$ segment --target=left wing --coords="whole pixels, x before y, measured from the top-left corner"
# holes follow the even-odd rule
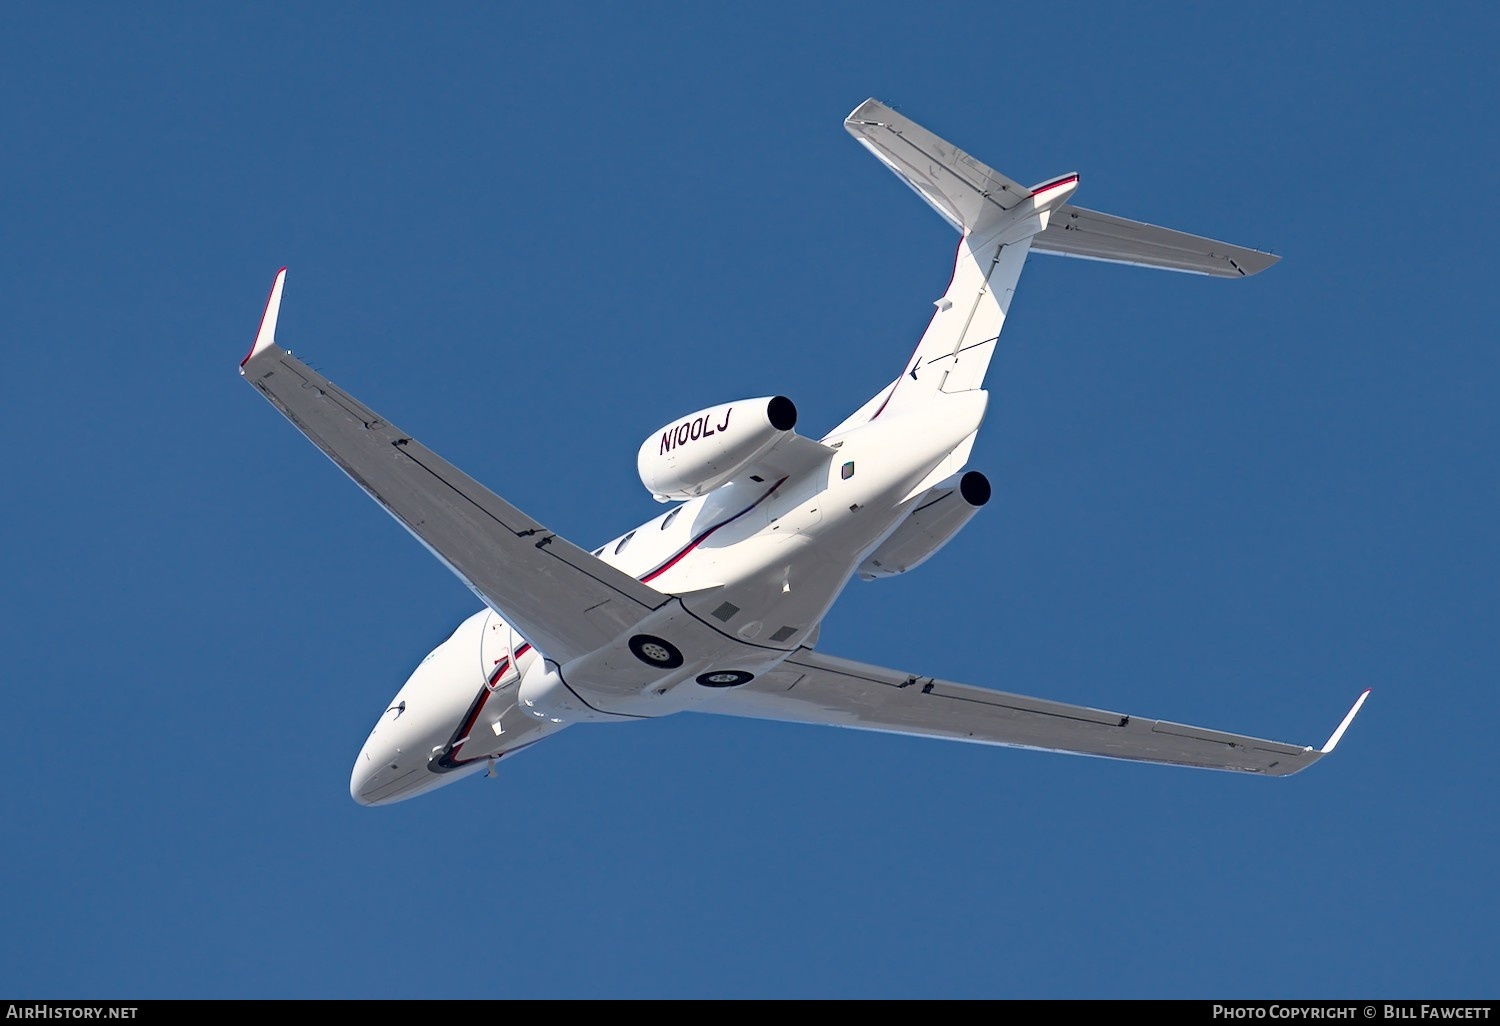
[[[277,275],[255,345],[241,365],[241,374],[362,488],[547,657],[562,663],[608,644],[669,598],[553,533],[347,394],[275,343],[275,332],[286,268]]]
[[[720,693],[695,708],[703,712],[832,726],[1171,765],[1282,776],[1298,772],[1332,751],[1370,691],[1364,691],[1324,747],[1317,749],[1045,700],[905,673],[830,656],[802,648],[770,672],[741,687]]]

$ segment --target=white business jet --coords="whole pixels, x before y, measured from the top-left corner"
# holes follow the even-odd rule
[[[1281,777],[1299,771],[1331,752],[1369,693],[1363,693],[1322,748],[1288,744],[1035,698],[852,661],[815,651],[819,624],[852,578],[877,579],[917,568],[965,526],[991,495],[986,477],[965,467],[988,405],[983,383],[1028,253],[1056,254],[1231,278],[1255,274],[1278,260],[1272,255],[1073,206],[1076,173],[1024,188],[872,98],[846,118],[845,128],[961,234],[952,279],[917,347],[896,379],[820,439],[797,434],[797,407],[785,396],[739,399],[675,418],[644,440],[637,457],[641,481],[670,510],[590,552],[560,537],[328,381],[275,342],[286,269],[277,274],[254,346],[241,365],[242,376],[456,574],[485,604],[423,661],[388,705],[355,760],[349,792],[362,805],[388,804],[433,791],[576,724],[626,722],[684,712],[752,717]]]

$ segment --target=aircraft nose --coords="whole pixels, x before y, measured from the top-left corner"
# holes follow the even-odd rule
[[[431,786],[433,776],[427,769],[425,760],[418,754],[384,742],[377,730],[369,739],[355,760],[350,779],[350,796],[359,804],[369,806],[390,804],[421,792]]]
[[[378,804],[374,796],[377,786],[378,767],[371,762],[367,747],[355,761],[350,779],[350,794],[355,802],[366,806]]]

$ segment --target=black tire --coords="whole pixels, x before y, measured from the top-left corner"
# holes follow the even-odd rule
[[[628,641],[628,646],[633,654],[644,663],[660,669],[673,669],[681,666],[685,660],[682,654],[673,644],[655,636],[641,634],[633,637]]]
[[[719,688],[736,687],[747,683],[754,679],[754,675],[745,671],[733,670],[717,670],[699,675],[695,682],[704,687]]]

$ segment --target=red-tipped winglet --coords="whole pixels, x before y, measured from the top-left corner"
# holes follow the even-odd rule
[[[287,268],[283,267],[277,273],[273,282],[257,336],[253,346],[240,365],[242,372],[246,363],[256,355],[275,343],[275,334],[285,277]]]
[[[1331,753],[1351,723],[1370,693],[1370,689],[1366,689],[1358,698],[1351,709],[1325,745],[1321,750],[1321,755]]]

